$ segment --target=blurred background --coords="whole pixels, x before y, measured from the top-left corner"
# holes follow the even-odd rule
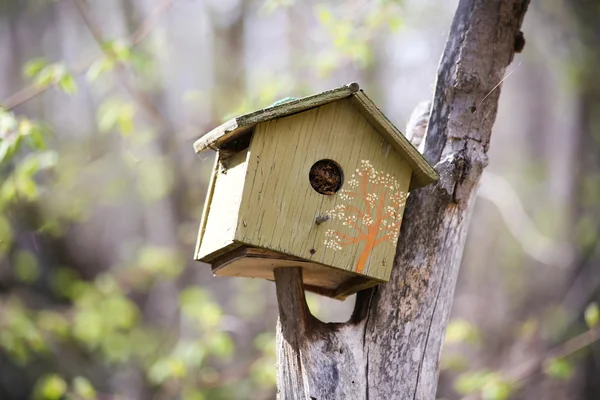
[[[253,0],[0,0],[0,185],[0,399],[275,399],[274,337],[277,308],[273,283],[247,279],[213,278],[209,267],[191,260],[214,154],[194,155],[193,141],[231,116],[266,106],[283,97],[308,95],[356,80],[401,130],[417,102],[431,98],[439,61],[457,2],[446,0],[351,0],[345,1]],[[475,207],[442,358],[439,399],[600,399],[600,347],[598,343],[600,268],[600,78],[600,9],[594,0],[547,0],[533,3],[524,21],[526,47],[507,69],[486,170]],[[312,312],[326,321],[345,321],[352,310],[353,298],[341,302],[310,295]]]

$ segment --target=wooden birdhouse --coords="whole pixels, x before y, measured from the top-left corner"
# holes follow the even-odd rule
[[[285,102],[232,119],[200,138],[194,145],[197,153],[211,149],[218,152],[206,200],[199,232],[195,259],[212,264],[214,275],[261,278],[273,280],[273,269],[280,267],[302,266],[305,289],[331,297],[343,298],[360,290],[389,280],[405,203],[409,191],[426,185],[438,179],[437,173],[362,91],[356,82],[346,86],[311,96]]]

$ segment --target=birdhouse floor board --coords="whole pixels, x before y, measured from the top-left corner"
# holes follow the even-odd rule
[[[336,298],[341,300],[356,292],[381,283],[381,281],[361,276],[341,270],[325,266],[321,264],[297,258],[280,253],[267,250],[243,246],[216,258],[211,261],[213,273],[217,276],[228,276],[261,278],[274,281],[274,268],[293,267],[303,267],[303,282],[306,290],[329,297]]]

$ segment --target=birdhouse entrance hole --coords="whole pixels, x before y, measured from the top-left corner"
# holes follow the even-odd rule
[[[343,182],[343,173],[341,167],[334,160],[325,159],[316,162],[311,168],[309,174],[309,180],[313,189],[319,193],[325,195],[331,195],[340,190]]]

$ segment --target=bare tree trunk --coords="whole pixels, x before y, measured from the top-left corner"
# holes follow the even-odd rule
[[[411,194],[406,209],[391,280],[385,285],[358,294],[355,309],[349,322],[341,324],[325,324],[313,317],[308,310],[301,285],[301,270],[278,270],[275,274],[280,313],[277,344],[278,358],[278,394],[280,399],[435,399],[439,359],[476,189],[482,172],[487,163],[487,154],[504,72],[522,43],[521,25],[529,0],[460,0],[439,69],[432,111],[426,139],[425,156],[436,168],[441,177],[439,182]]]

